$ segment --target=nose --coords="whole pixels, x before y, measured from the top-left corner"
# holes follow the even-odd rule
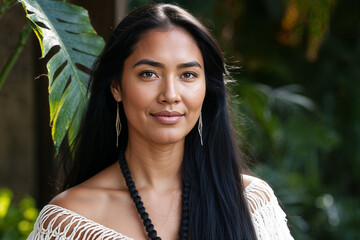
[[[159,102],[163,104],[175,104],[179,103],[181,98],[180,95],[180,90],[179,85],[176,80],[176,77],[172,77],[170,76],[165,79],[163,79],[163,81],[161,85],[161,91],[159,95]]]

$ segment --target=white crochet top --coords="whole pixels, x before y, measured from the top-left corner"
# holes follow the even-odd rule
[[[33,230],[27,239],[30,240],[50,240],[54,239],[63,240],[81,239],[86,240],[91,240],[95,239],[102,240],[135,240],[82,216],[74,212],[56,205],[48,204],[41,211],[37,219]],[[287,226],[287,222],[286,215],[279,205],[273,191],[264,181],[258,179],[251,182],[244,190],[244,194],[250,209],[250,213],[258,240],[284,240],[293,239]]]

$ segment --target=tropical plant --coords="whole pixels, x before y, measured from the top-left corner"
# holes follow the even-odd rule
[[[82,111],[87,99],[86,93],[89,79],[89,75],[85,71],[81,69],[81,66],[90,69],[94,61],[104,46],[104,42],[102,38],[96,35],[95,31],[92,27],[86,9],[60,1],[46,0],[19,0],[23,5],[27,15],[40,42],[43,57],[49,53],[50,49],[56,46],[60,47],[59,51],[53,55],[47,64],[49,84],[50,121],[52,125],[52,135],[54,143],[56,149],[58,149],[67,132],[69,137],[69,142],[71,143],[77,132],[79,125]]]
[[[47,0],[19,0],[23,6],[32,28],[39,40],[43,57],[49,54],[50,50],[58,47],[57,52],[51,56],[47,64],[49,84],[50,123],[52,127],[52,136],[55,147],[58,151],[60,145],[67,133],[70,144],[76,134],[80,121],[82,111],[87,101],[87,90],[89,78],[88,72],[104,45],[103,39],[97,35],[91,24],[86,10],[78,6],[72,5],[63,1]],[[17,47],[1,74],[0,82],[3,82],[20,52],[21,48]],[[30,32],[29,26],[24,29],[20,43],[22,47]],[[3,12],[16,1],[7,1],[1,11]]]

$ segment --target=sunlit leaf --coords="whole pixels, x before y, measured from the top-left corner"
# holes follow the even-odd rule
[[[89,76],[88,74],[80,70],[77,66],[79,64],[91,69],[93,62],[104,46],[104,42],[102,38],[98,36],[92,27],[86,10],[82,8],[62,1],[46,0],[19,0],[23,5],[29,19],[33,24],[33,28],[40,42],[42,53],[42,57],[45,57],[53,47],[59,46],[60,50],[55,54],[51,58],[47,64],[49,84],[50,122],[52,126],[52,137],[57,151],[68,130],[71,134],[70,139],[70,144],[77,131],[79,124],[79,118],[86,101],[86,94]]]

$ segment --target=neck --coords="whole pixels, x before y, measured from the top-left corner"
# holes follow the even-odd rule
[[[159,145],[147,143],[141,143],[133,141],[129,138],[128,146],[125,152],[125,156],[127,160],[128,167],[131,173],[133,179],[138,189],[145,188],[150,188],[158,192],[165,192],[172,190],[181,189],[181,167],[183,159],[184,149],[184,140],[177,143],[165,145]]]

